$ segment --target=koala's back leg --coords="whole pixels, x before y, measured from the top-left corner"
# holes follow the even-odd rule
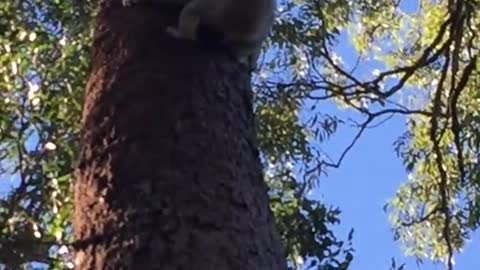
[[[168,27],[167,32],[173,36],[180,39],[197,40],[197,33],[202,16],[201,12],[201,8],[202,0],[193,0],[184,7],[180,13],[178,21],[178,25],[175,27]]]

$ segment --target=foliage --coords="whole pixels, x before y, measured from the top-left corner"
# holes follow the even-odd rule
[[[387,206],[396,235],[406,247],[406,252],[422,259],[444,260],[450,269],[453,253],[461,250],[470,232],[480,225],[480,180],[478,162],[479,149],[480,69],[479,50],[480,0],[417,1],[418,10],[408,10],[405,0],[282,0],[272,36],[267,45],[269,49],[262,59],[262,70],[254,76],[255,106],[260,147],[265,168],[265,178],[270,188],[270,203],[287,250],[291,267],[297,269],[347,269],[353,258],[352,231],[344,243],[331,232],[332,225],[338,224],[340,211],[308,195],[317,185],[321,176],[330,168],[337,168],[365,130],[382,123],[394,115],[404,115],[407,120],[407,130],[394,145],[411,176]],[[28,0],[0,1],[0,170],[2,186],[8,182],[11,186],[0,198],[0,263],[9,269],[29,268],[35,262],[61,270],[70,263],[68,245],[71,241],[69,222],[71,209],[70,196],[71,174],[78,151],[78,139],[83,91],[88,70],[88,56],[95,5],[90,1]],[[358,132],[336,161],[329,157],[322,147],[341,125],[348,124],[358,128]],[[346,61],[336,52],[342,37],[349,37],[358,60]],[[363,120],[344,119],[324,111],[325,105],[333,102],[341,109],[356,112]],[[392,269],[403,269],[403,265],[398,266],[392,259]]]
[[[402,13],[396,16],[401,25],[418,25],[414,28],[405,29],[392,26],[388,33],[393,37],[403,35],[409,38],[409,42],[391,40],[394,45],[387,57],[380,56],[387,66],[412,66],[403,73],[405,91],[410,90],[408,106],[421,109],[424,113],[412,115],[408,118],[408,130],[396,143],[397,151],[402,157],[407,170],[411,172],[409,181],[400,187],[396,196],[387,207],[391,212],[391,217],[396,235],[405,245],[407,253],[423,258],[444,261],[448,269],[453,269],[453,252],[460,251],[469,235],[479,225],[478,205],[478,174],[479,136],[477,110],[480,105],[478,89],[480,71],[479,50],[480,38],[477,33],[480,26],[479,1],[442,1],[438,3],[422,0],[419,9],[411,13]]]
[[[397,195],[385,208],[390,212],[396,238],[404,244],[407,254],[414,254],[420,261],[424,258],[444,261],[448,269],[453,269],[453,252],[460,251],[469,235],[479,225],[478,164],[479,148],[478,115],[479,53],[480,1],[474,1],[408,1],[350,1],[344,5],[327,7],[331,2],[322,1],[322,11],[336,9],[335,18],[329,18],[320,13],[316,14],[320,22],[313,20],[312,1],[296,2],[296,6],[288,6],[281,14],[274,38],[280,45],[274,59],[263,72],[268,73],[265,80],[260,80],[259,88],[271,95],[272,89],[279,95],[287,95],[297,101],[297,115],[305,115],[306,121],[300,117],[294,120],[309,137],[305,154],[301,156],[305,167],[313,166],[321,171],[327,167],[338,167],[345,156],[366,129],[380,124],[396,114],[404,115],[407,119],[407,132],[396,142],[396,149],[411,175],[409,181],[399,188]],[[325,138],[312,136],[311,127],[324,127],[319,120],[320,113],[316,106],[321,100],[334,100],[340,107],[352,109],[365,117],[363,122],[349,120],[360,129],[336,163],[327,159],[315,142]],[[336,34],[349,35],[358,57],[356,61],[344,62],[335,52],[338,38]],[[350,122],[333,118],[335,125]],[[290,33],[296,33],[299,37],[292,39]]]
[[[61,244],[70,240],[69,227],[69,220],[71,213],[70,190],[71,174],[78,151],[78,137],[82,97],[88,62],[87,50],[90,38],[90,23],[91,5],[87,3],[75,7],[65,1],[40,1],[4,1],[0,3],[0,105],[0,171],[3,177],[2,186],[10,185],[12,190],[6,190],[0,201],[0,261],[8,269],[19,269],[23,263],[33,261],[52,265],[53,269],[60,267],[62,262],[57,251],[61,248]]]

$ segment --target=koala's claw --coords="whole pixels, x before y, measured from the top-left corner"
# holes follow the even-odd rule
[[[185,32],[180,29],[176,27],[167,27],[166,30],[167,33],[173,37],[178,39],[189,40],[194,40],[196,39],[195,36],[192,36],[185,34]]]
[[[122,0],[122,5],[125,7],[127,7],[140,2],[142,0]]]

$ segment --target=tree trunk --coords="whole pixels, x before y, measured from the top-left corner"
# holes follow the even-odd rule
[[[249,74],[221,49],[199,45],[199,43],[175,40],[165,34],[165,27],[176,23],[177,8],[143,6],[124,8],[112,0],[104,0],[98,15],[92,54],[92,68],[86,92],[83,120],[82,149],[76,176],[74,202],[75,208],[73,221],[77,269],[103,269],[228,270],[281,270],[286,269],[285,256],[268,205],[266,190],[262,177],[257,148]]]

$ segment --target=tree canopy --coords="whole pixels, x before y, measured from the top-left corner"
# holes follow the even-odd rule
[[[409,176],[386,206],[395,235],[407,254],[418,258],[444,262],[448,270],[452,268],[452,255],[461,251],[471,234],[480,224],[480,173],[478,164],[480,141],[480,59],[480,0],[407,1],[395,0],[296,0],[281,0],[275,25],[260,62],[261,68],[253,77],[258,134],[266,181],[270,188],[270,202],[292,269],[347,269],[354,256],[352,243],[353,231],[346,237],[333,234],[334,225],[340,222],[340,210],[327,202],[313,199],[307,194],[317,189],[319,181],[328,181],[325,176],[332,169],[341,169],[341,164],[366,130],[387,121],[394,115],[402,115],[406,118],[405,132],[399,135],[394,149],[402,161]],[[62,269],[73,265],[69,249],[72,240],[70,222],[72,173],[77,155],[82,101],[89,64],[89,51],[97,1],[13,0],[0,2],[0,192],[0,263],[7,269],[42,267]],[[323,150],[341,125],[354,126],[358,132],[337,160]],[[326,104],[335,104],[340,109],[356,113],[355,120],[323,111]],[[345,61],[338,44],[346,37],[352,45],[353,61]],[[403,268],[393,264],[392,269]]]

